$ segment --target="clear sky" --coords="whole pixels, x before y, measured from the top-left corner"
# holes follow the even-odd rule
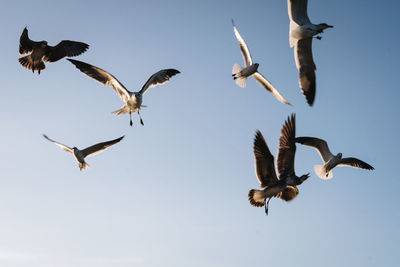
[[[173,267],[180,266],[203,267],[280,266],[398,266],[400,228],[398,187],[400,180],[397,168],[399,120],[399,69],[398,1],[309,1],[309,16],[313,23],[327,22],[335,27],[324,32],[322,40],[313,42],[313,51],[317,69],[317,92],[314,106],[310,109],[298,86],[298,75],[288,37],[289,23],[286,0],[255,1],[69,1],[2,1],[0,10],[1,52],[0,72],[2,79],[0,102],[1,139],[0,198],[0,267]],[[297,135],[316,136],[327,140],[333,152],[362,159],[375,167],[375,171],[347,168],[335,168],[333,180],[321,181],[313,171],[313,165],[322,161],[312,148],[297,145],[296,170],[298,175],[310,172],[312,176],[299,187],[300,193],[294,201],[287,203],[277,199],[271,199],[269,216],[265,216],[263,209],[250,206],[247,197],[249,189],[259,187],[254,171],[253,139],[256,128],[262,131],[272,153],[276,155],[281,126],[290,113],[297,113]],[[140,126],[138,117],[134,114],[134,126],[129,128],[129,116],[116,116],[110,113],[124,105],[113,90],[87,77],[66,60],[46,64],[47,68],[39,76],[19,65],[18,45],[20,34],[26,25],[32,40],[46,40],[53,46],[63,39],[90,43],[89,51],[76,58],[107,70],[132,91],[138,91],[150,75],[163,68],[175,68],[182,71],[166,84],[150,89],[144,97],[144,104],[149,107],[141,112],[146,126]],[[248,45],[254,61],[260,64],[259,69],[294,106],[290,107],[279,102],[251,78],[246,88],[239,88],[231,78],[232,64],[243,63],[238,44],[233,33],[231,17]],[[105,152],[87,160],[91,168],[81,172],[74,158],[43,138],[42,133],[65,144],[81,148],[125,135],[125,139]]]

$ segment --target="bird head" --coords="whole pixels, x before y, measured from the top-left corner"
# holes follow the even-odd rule
[[[342,157],[342,153],[338,153],[336,157],[339,159],[343,158]]]
[[[302,175],[298,180],[298,185],[299,185],[309,178],[310,177],[310,173],[309,173]]]
[[[322,30],[328,28],[333,28],[333,26],[331,25],[329,25],[325,23],[323,23],[319,24],[319,25]]]
[[[259,64],[259,63],[254,63],[254,65],[257,72]]]

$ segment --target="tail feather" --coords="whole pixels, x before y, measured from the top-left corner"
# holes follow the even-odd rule
[[[243,76],[241,76],[242,67],[238,64],[236,62],[233,66],[232,73],[233,78],[238,86],[245,88],[246,87],[247,77]]]
[[[81,171],[91,166],[85,162],[81,163],[79,163],[79,167]]]
[[[257,207],[261,207],[265,205],[266,199],[266,195],[264,191],[263,190],[259,190],[253,189],[249,191],[248,196],[249,201],[251,205]]]
[[[125,105],[120,109],[112,112],[112,114],[119,115],[120,115],[124,114],[129,113],[129,107],[126,105]]]
[[[328,173],[324,165],[314,165],[314,170],[318,177],[322,179],[327,180],[331,179],[333,177],[333,173],[331,169]]]
[[[31,55],[27,55],[29,56],[22,57],[18,59],[18,60],[22,66],[26,67],[28,69],[32,70],[33,72],[37,69],[40,74],[40,71],[46,68],[44,63],[41,59],[35,60],[33,59]]]

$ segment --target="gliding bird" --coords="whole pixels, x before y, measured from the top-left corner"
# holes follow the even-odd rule
[[[297,68],[299,72],[299,84],[306,98],[309,105],[312,106],[314,101],[316,88],[316,81],[315,72],[316,68],[312,54],[312,40],[314,36],[323,32],[327,28],[332,28],[334,27],[325,23],[317,24],[312,24],[307,14],[307,4],[308,0],[287,0],[290,23],[289,39],[290,43],[290,47],[294,47],[294,55]],[[321,39],[318,35],[316,38]]]
[[[319,153],[324,162],[324,165],[314,165],[314,169],[316,174],[322,179],[331,179],[333,176],[332,169],[337,166],[348,166],[356,168],[361,168],[369,170],[375,170],[372,166],[365,162],[356,158],[351,157],[349,158],[342,158],[342,153],[338,153],[337,155],[333,155],[329,149],[327,142],[325,140],[313,137],[297,137],[296,142],[301,144],[315,148]]]
[[[243,69],[239,64],[235,63],[232,70],[232,74],[234,81],[235,79],[236,84],[243,88],[247,86],[246,85],[247,77],[253,76],[256,81],[268,91],[273,94],[275,98],[281,102],[286,104],[291,105],[286,99],[282,97],[276,88],[262,75],[257,71],[259,64],[257,63],[253,63],[249,50],[244,40],[239,33],[235,25],[233,19],[232,22],[235,36],[239,43],[245,66]]]
[[[91,65],[87,63],[71,59],[67,59],[72,63],[81,71],[90,77],[96,80],[105,85],[111,86],[125,103],[125,105],[120,109],[111,113],[118,115],[129,113],[130,117],[130,126],[133,126],[131,114],[137,112],[140,118],[140,122],[143,126],[144,124],[140,114],[140,109],[147,106],[142,105],[143,96],[149,88],[162,84],[166,83],[171,77],[181,72],[175,69],[164,69],[157,72],[150,77],[143,86],[140,91],[136,92],[132,92],[128,90],[112,75],[106,71],[99,68]]]
[[[264,138],[260,131],[257,131],[254,141],[254,149],[256,174],[263,190],[258,190],[254,189],[250,190],[248,195],[250,204],[256,207],[260,207],[265,206],[265,211],[268,216],[268,205],[271,198],[274,197],[280,198],[286,201],[293,200],[299,192],[297,186],[303,183],[309,176],[309,173],[298,177],[295,173],[295,169],[294,164],[296,147],[295,142],[295,116],[293,115],[287,119],[281,130],[282,134],[279,140],[279,150],[277,163],[278,165],[279,179],[275,173],[274,158],[270,151]],[[266,198],[268,198],[268,202],[266,204]]]
[[[32,52],[30,55],[23,57],[19,58],[20,64],[25,67],[32,70],[33,73],[37,69],[39,75],[41,70],[45,69],[44,61],[49,62],[54,62],[59,60],[66,56],[69,57],[77,56],[83,53],[88,49],[89,45],[85,43],[73,41],[65,40],[62,41],[55,46],[49,46],[46,41],[37,42],[29,39],[28,35],[28,31],[26,27],[25,27],[20,37],[19,52],[21,54],[26,54]]]
[[[94,145],[81,150],[75,147],[71,148],[63,144],[53,140],[43,134],[44,138],[54,143],[61,148],[66,151],[74,155],[74,156],[79,163],[79,167],[81,171],[87,167],[91,167],[83,160],[87,157],[92,156],[101,152],[111,146],[121,141],[124,137],[124,136],[118,138],[113,140],[100,143]]]

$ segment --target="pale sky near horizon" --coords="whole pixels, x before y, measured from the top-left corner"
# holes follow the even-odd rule
[[[309,108],[298,86],[298,75],[288,37],[289,24],[286,1],[201,1],[1,1],[0,15],[2,59],[0,69],[3,79],[0,99],[1,145],[0,163],[0,267],[162,267],[318,266],[398,266],[400,216],[398,211],[400,178],[397,171],[399,118],[399,63],[397,18],[400,5],[397,1],[309,1],[309,18],[315,23],[325,22],[335,26],[323,33],[321,41],[313,40],[313,52],[317,70],[317,91],[314,106]],[[318,153],[311,148],[297,145],[296,174],[311,173],[311,177],[299,187],[300,193],[291,203],[272,198],[268,217],[262,208],[251,207],[247,199],[248,190],[259,187],[254,171],[253,138],[257,128],[262,132],[272,153],[276,156],[282,123],[292,113],[296,113],[298,136],[315,136],[327,140],[333,152],[362,159],[375,167],[374,171],[349,168],[335,168],[333,180],[323,181],[314,174],[313,165],[322,163]],[[63,40],[83,41],[90,45],[89,51],[75,58],[107,70],[131,91],[139,90],[148,77],[160,69],[175,68],[181,71],[166,84],[152,88],[145,95],[143,103],[149,107],[141,112],[145,125],[141,127],[137,114],[133,115],[134,127],[129,127],[129,115],[117,116],[110,113],[124,104],[113,90],[84,75],[65,59],[48,64],[39,76],[19,65],[18,45],[20,34],[26,25],[32,41],[46,40],[52,46]],[[245,88],[239,88],[231,78],[233,63],[244,64],[232,29],[231,18],[248,45],[254,61],[260,64],[259,69],[294,106],[283,105],[251,78]],[[67,145],[82,148],[124,135],[124,140],[102,153],[87,159],[90,169],[81,172],[74,158],[43,138],[42,133]]]

